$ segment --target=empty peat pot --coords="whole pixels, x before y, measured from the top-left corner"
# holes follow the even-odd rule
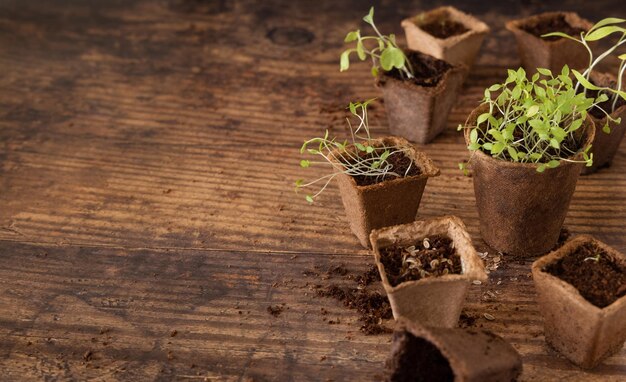
[[[453,328],[428,328],[405,321],[401,321],[394,330],[391,354],[387,362],[388,380],[392,382],[420,382],[424,381],[451,382],[508,382],[515,381],[522,371],[522,360],[517,351],[508,343],[500,337],[488,331]]]
[[[609,126],[611,130],[610,134],[603,132],[602,127],[606,124],[607,117],[602,114],[596,114],[592,108],[590,115],[596,127],[596,133],[592,144],[593,164],[591,167],[584,167],[582,171],[582,175],[587,175],[595,172],[602,168],[610,166],[618,150],[626,129],[626,102],[620,97],[616,109],[610,113],[611,101],[601,106],[606,109],[614,119],[621,118],[620,125],[610,122]],[[614,87],[616,83],[615,77],[607,73],[599,73],[591,72],[591,81],[598,86],[605,87]]]
[[[482,260],[479,258],[463,223],[459,218],[452,216],[438,218],[374,230],[370,236],[376,262],[384,288],[389,299],[394,318],[417,322],[423,325],[439,327],[456,327],[472,279],[483,281],[487,278]],[[405,263],[404,259],[392,259],[388,262],[384,257],[392,250],[415,247],[426,240],[435,237],[448,238],[451,242],[452,253],[460,262],[460,273],[434,274],[417,279],[413,277],[407,278],[412,280],[395,283],[391,276],[391,268],[384,265],[400,262]],[[423,269],[430,270],[432,264],[423,264]],[[424,250],[424,254],[430,253]],[[403,256],[400,252],[397,256]]]
[[[462,85],[465,74],[467,70],[465,66],[456,66],[422,53],[413,51],[404,51],[415,73],[415,79],[406,79],[401,77],[396,70],[379,74],[376,85],[382,90],[390,131],[393,135],[401,136],[411,141],[423,144],[428,143],[445,129],[449,112],[454,105]]]
[[[482,151],[478,150],[473,152],[470,160],[472,175],[482,237],[489,246],[503,253],[525,257],[545,254],[554,247],[559,237],[580,172],[584,164],[562,161],[558,167],[546,169],[542,174],[536,171],[537,165],[529,163],[517,163],[496,159]],[[588,115],[580,129],[587,136],[583,148],[593,141],[595,129],[592,121]],[[472,111],[466,122],[466,126],[475,126],[478,115],[488,111],[488,105],[482,105]],[[470,129],[465,128],[465,138],[468,145],[470,141]]]
[[[562,67],[567,64],[570,68],[578,69],[587,67],[589,63],[588,53],[583,45],[569,39],[556,37],[542,38],[541,35],[554,32],[562,32],[570,35],[574,34],[580,37],[580,32],[590,29],[592,25],[589,21],[582,18],[572,12],[548,12],[522,19],[506,22],[506,28],[515,34],[522,65],[528,73],[535,73],[537,68],[546,68],[560,74]]]
[[[593,368],[609,356],[620,351],[626,338],[626,283],[622,285],[621,296],[607,306],[600,307],[593,304],[572,284],[550,273],[556,271],[562,273],[565,268],[557,263],[569,257],[573,258],[580,248],[600,248],[616,267],[621,267],[622,276],[626,270],[626,256],[603,243],[585,235],[575,237],[557,250],[535,261],[532,266],[533,281],[538,294],[539,309],[544,319],[545,339],[550,345],[574,363],[583,368]],[[582,279],[583,284],[593,283],[600,289],[606,288],[606,284],[597,282],[598,280]],[[582,267],[592,264],[593,258],[584,258]],[[609,272],[597,272],[604,278],[608,277]],[[620,296],[620,287],[617,283],[617,295]],[[611,300],[601,301],[603,306]]]
[[[396,137],[387,137],[372,141],[375,146],[380,144],[405,148],[404,153],[420,171],[418,175],[392,178],[370,185],[358,185],[355,179],[351,175],[341,174],[337,177],[340,192],[346,215],[351,229],[363,246],[369,248],[370,244],[369,237],[370,233],[373,229],[410,222],[415,220],[423,192],[427,182],[428,178],[439,175],[439,170],[425,154],[416,150],[412,144],[404,139]]]
[[[421,52],[446,61],[452,64],[463,64],[469,69],[473,64],[486,34],[490,31],[489,26],[472,16],[462,12],[452,6],[443,6],[403,20],[401,24],[404,29],[407,42],[409,49]]]

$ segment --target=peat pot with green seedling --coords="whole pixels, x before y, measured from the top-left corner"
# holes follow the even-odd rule
[[[316,192],[306,195],[306,200],[312,203],[328,186],[333,179],[337,179],[342,200],[351,229],[365,248],[369,247],[369,234],[373,229],[410,222],[415,220],[419,204],[428,178],[439,175],[439,170],[425,154],[416,150],[414,146],[404,139],[396,137],[371,138],[367,110],[370,100],[360,103],[350,103],[349,108],[352,115],[359,123],[355,126],[347,119],[350,132],[349,140],[341,141],[330,137],[327,129],[324,136],[307,140],[301,148],[301,153],[315,157],[320,160],[304,159],[299,164],[304,168],[328,167],[329,172],[312,181],[297,180],[296,191],[319,185]]]
[[[599,94],[604,94],[609,98],[597,107],[590,108],[589,113],[597,128],[594,140],[592,144],[593,166],[583,168],[583,174],[590,174],[603,167],[609,166],[617,152],[626,130],[626,97],[624,97],[624,77],[626,70],[626,53],[615,53],[620,46],[626,46],[626,38],[625,19],[615,18],[608,18],[598,22],[586,32],[576,35],[568,35],[563,32],[551,33],[543,36],[547,38],[556,37],[569,40],[578,44],[588,52],[588,65],[586,70],[581,73],[582,77],[578,82],[584,82],[584,86],[578,85],[577,90],[595,98]],[[594,71],[600,62],[615,55],[620,62],[616,76],[609,73],[599,73]],[[589,44],[596,41],[617,37],[617,41],[602,53],[595,57]]]
[[[362,19],[373,28],[374,35],[362,35],[360,30],[349,32],[345,38],[346,43],[355,44],[355,46],[344,51],[340,59],[340,71],[349,70],[351,55],[356,56],[360,61],[371,60],[372,64],[371,71],[382,91],[391,133],[421,144],[428,143],[444,130],[449,112],[455,102],[467,70],[464,65],[454,65],[426,54],[410,50],[403,50],[398,46],[394,34],[382,35],[373,21],[374,8]]]
[[[482,104],[471,113],[462,129],[471,154],[470,161],[482,236],[489,245],[498,251],[519,256],[530,256],[542,254],[550,250],[556,243],[572,197],[582,165],[592,166],[593,156],[589,153],[595,130],[594,124],[589,115],[589,110],[600,105],[609,99],[606,94],[600,94],[595,98],[577,91],[577,87],[589,85],[581,73],[573,70],[575,80],[571,79],[569,67],[565,66],[559,74],[553,74],[550,70],[541,69],[529,78],[523,68],[509,71],[505,83],[494,85],[486,89]],[[466,163],[459,166],[467,172]]]
[[[626,339],[626,256],[603,243],[589,236],[583,235],[574,238],[557,250],[535,261],[532,267],[533,279],[538,296],[539,309],[543,317],[545,339],[551,346],[577,365],[584,368],[592,368],[599,364],[607,357],[620,351]]]

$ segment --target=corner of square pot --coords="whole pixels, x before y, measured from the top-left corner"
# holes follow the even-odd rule
[[[486,280],[487,276],[484,270],[484,265],[472,245],[469,237],[461,220],[454,216],[446,216],[438,218],[374,230],[370,235],[370,239],[374,253],[376,263],[385,290],[389,299],[395,319],[402,318],[432,326],[452,327],[457,325],[458,320],[471,280]],[[421,279],[416,281],[408,281],[395,286],[391,286],[380,258],[380,249],[393,245],[411,245],[421,238],[437,234],[444,234],[451,238],[462,263],[462,273]]]
[[[463,12],[451,6],[443,6],[416,15],[403,20],[401,24],[405,31],[406,38],[409,49],[417,50],[443,60],[447,61],[452,64],[464,64],[467,68],[471,68],[473,64],[477,53],[485,36],[489,33],[490,29],[488,25],[473,16]],[[458,22],[468,29],[465,33],[442,39],[433,36],[420,28],[419,23],[415,20],[421,17],[434,17],[445,12],[451,20]]]
[[[544,318],[544,328],[546,341],[571,361],[581,367],[587,369],[595,367],[607,357],[621,350],[626,337],[626,295],[606,307],[600,308],[592,304],[583,297],[574,286],[548,273],[543,271],[544,267],[570,254],[581,245],[591,242],[597,245],[609,253],[614,258],[626,263],[626,256],[588,235],[579,235],[569,241],[560,248],[536,260],[532,265],[532,273],[541,313]]]
[[[337,177],[343,205],[351,229],[363,247],[370,248],[369,236],[372,229],[393,225],[414,221],[428,177],[438,176],[440,171],[426,154],[417,150],[414,145],[402,138],[390,136],[373,140],[373,144],[382,143],[408,148],[407,154],[422,171],[419,175],[393,179],[367,186],[359,186],[351,175],[341,174]],[[401,193],[399,197],[393,196]]]

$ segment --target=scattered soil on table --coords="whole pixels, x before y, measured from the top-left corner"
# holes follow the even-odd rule
[[[452,36],[461,35],[469,30],[462,24],[458,22],[452,20],[446,19],[438,19],[422,25],[418,25],[420,29],[437,38],[441,39],[445,39]]]
[[[431,381],[446,382],[454,380],[454,374],[448,361],[437,347],[423,338],[417,337],[406,331],[394,332],[392,356],[387,362],[387,367],[390,373],[389,380],[393,382],[423,382]]]
[[[586,243],[569,255],[545,267],[543,270],[567,282],[575,287],[584,298],[597,307],[604,308],[626,294],[626,264],[619,263],[606,252],[593,243]]]
[[[399,151],[390,155],[386,160],[390,164],[393,166],[391,171],[403,177],[414,176],[420,175],[421,171],[419,167],[407,156],[403,152]],[[395,175],[375,176],[358,175],[353,177],[358,186],[366,186],[397,178]],[[361,158],[366,159],[367,157],[371,157],[371,154],[361,153]]]
[[[555,17],[547,19],[543,19],[535,23],[523,25],[520,27],[525,31],[538,37],[541,37],[542,35],[554,32],[562,32],[571,36],[574,35],[579,37],[581,32],[585,31],[585,29],[573,27],[568,23],[563,15],[559,15]],[[548,37],[544,40],[551,41],[555,41],[561,39],[561,37]]]
[[[271,305],[267,307],[267,309],[268,313],[275,317],[277,317],[283,312],[284,308],[284,306],[279,305],[271,306]]]
[[[444,236],[437,235],[430,238],[426,238],[409,247],[389,247],[380,249],[381,261],[384,266],[387,277],[391,286],[396,286],[407,281],[415,281],[424,278],[441,276],[447,274],[460,274],[462,271],[461,261],[454,248],[452,240]]]
[[[446,72],[453,67],[445,61],[437,59],[429,55],[414,51],[405,51],[405,54],[412,66],[415,78],[411,79],[412,82],[419,86],[428,87],[433,87],[437,85]],[[399,80],[407,80],[398,69],[393,69],[393,70],[385,73],[384,75],[392,77]]]

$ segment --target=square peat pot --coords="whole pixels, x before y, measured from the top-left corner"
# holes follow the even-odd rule
[[[489,33],[490,29],[485,23],[472,16],[462,12],[452,6],[443,6],[403,20],[401,24],[404,29],[407,42],[409,49],[422,52],[456,65],[461,64],[465,65],[468,69],[471,68],[480,49],[485,36]],[[431,24],[451,22],[460,24],[464,30],[459,33],[434,35],[425,30]]]
[[[517,42],[522,65],[529,74],[535,73],[537,68],[546,68],[556,73],[560,73],[564,65],[568,65],[571,69],[578,69],[585,68],[589,63],[588,53],[583,45],[565,38],[551,40],[532,34],[528,30],[541,23],[546,23],[562,17],[570,27],[586,30],[590,29],[592,25],[589,21],[580,17],[574,12],[548,12],[522,19],[513,20],[506,23],[506,28],[514,34]],[[559,32],[559,30],[554,30],[546,33]]]
[[[435,86],[426,86],[418,84],[410,80],[400,79],[386,73],[380,74],[377,81],[377,86],[382,90],[390,131],[394,135],[399,136],[420,144],[425,144],[431,141],[445,129],[450,111],[454,105],[462,86],[467,69],[464,65],[453,65],[441,76]],[[430,65],[451,66],[446,62],[418,52],[406,51],[405,53],[410,57],[419,57],[428,61]]]
[[[557,250],[535,261],[532,266],[533,279],[538,295],[538,301],[541,313],[544,319],[544,329],[546,341],[553,347],[572,362],[583,368],[593,368],[606,358],[620,351],[626,338],[626,295],[611,304],[603,308],[599,308],[585,299],[574,286],[544,271],[546,266],[575,252],[577,248],[588,243],[593,243],[605,251],[616,261],[626,263],[626,257],[609,246],[586,235],[581,235],[576,237]]]
[[[375,257],[375,261],[396,320],[403,319],[422,325],[436,327],[456,327],[470,284],[471,280],[479,280],[483,281],[487,279],[482,260],[479,258],[463,223],[457,216],[447,216],[428,220],[375,230],[371,233],[370,237]],[[395,286],[391,286],[379,253],[382,248],[398,246],[411,246],[427,237],[435,235],[446,236],[451,239],[457,255],[461,260],[462,270],[461,274],[449,274],[441,276],[423,278],[416,281],[407,281]]]
[[[373,141],[391,145],[406,148],[405,154],[420,168],[420,175],[385,180],[375,184],[363,186],[358,185],[352,176],[344,174],[337,175],[339,188],[346,215],[351,229],[365,249],[370,247],[369,235],[372,230],[379,228],[411,222],[415,220],[423,192],[429,177],[438,176],[439,170],[425,153],[417,151],[413,145],[404,139],[396,137],[387,137]]]

